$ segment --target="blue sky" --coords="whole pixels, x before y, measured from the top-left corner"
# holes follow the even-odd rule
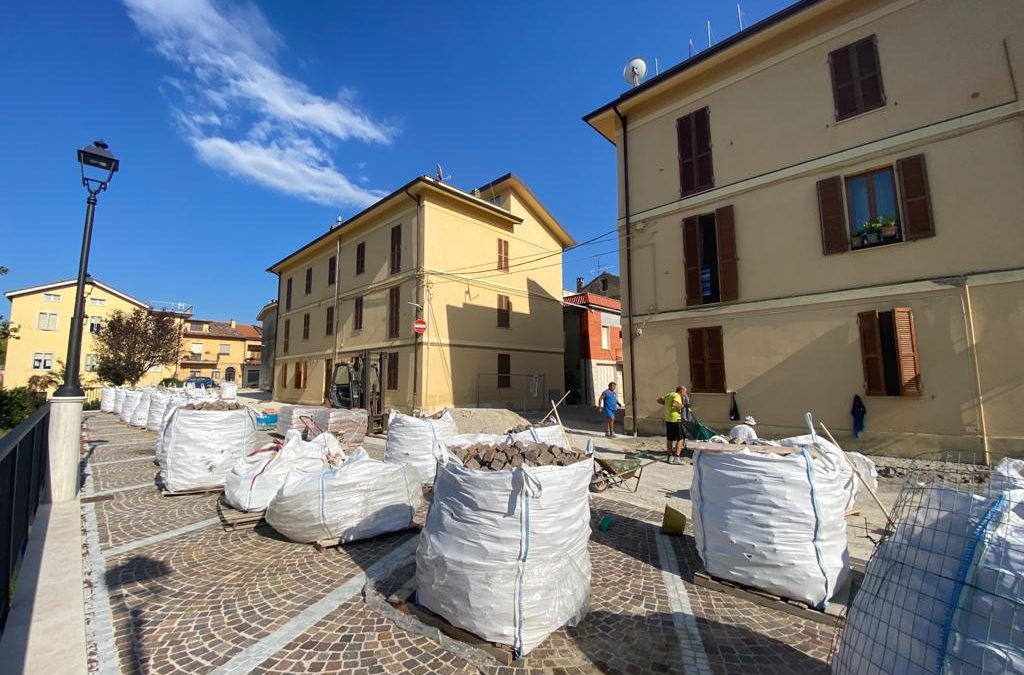
[[[102,137],[122,161],[122,170],[99,200],[90,267],[91,274],[147,302],[182,301],[195,306],[197,315],[250,322],[275,291],[274,277],[264,271],[267,266],[324,231],[338,216],[347,217],[440,162],[454,185],[468,190],[510,171],[519,174],[579,242],[613,228],[616,208],[614,148],[579,119],[625,90],[621,68],[630,57],[641,55],[665,68],[686,58],[690,37],[697,50],[706,46],[706,19],[718,40],[737,30],[736,5],[730,2],[550,2],[498,3],[212,2],[208,0],[109,0],[101,2],[8,3],[0,34],[2,142],[6,161],[0,171],[0,264],[11,268],[0,291],[76,275],[85,200],[74,150]],[[600,266],[617,272],[615,244],[606,241],[566,253],[564,281],[593,276]],[[777,0],[742,2],[745,26],[788,4]]]

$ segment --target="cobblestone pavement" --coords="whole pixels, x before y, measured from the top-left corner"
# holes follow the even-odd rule
[[[83,460],[83,521],[90,670],[95,673],[429,673],[484,673],[491,675],[538,673],[824,673],[833,629],[691,584],[699,563],[691,537],[669,538],[657,532],[661,514],[646,507],[595,497],[590,547],[593,570],[591,611],[578,626],[560,629],[514,666],[504,666],[461,646],[448,647],[412,619],[375,600],[401,587],[414,573],[415,532],[407,531],[320,552],[309,546],[287,542],[266,525],[250,531],[224,532],[216,521],[216,494],[163,497],[156,487],[152,450],[156,434],[132,430],[111,415],[96,413],[85,417]],[[612,527],[605,533],[595,527],[602,515],[612,515]]]

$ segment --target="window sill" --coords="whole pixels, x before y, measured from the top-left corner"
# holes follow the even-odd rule
[[[839,119],[834,118],[832,123],[826,126],[832,127],[849,122],[860,119],[867,115],[889,109],[887,102],[880,106]]]
[[[848,251],[849,252],[854,253],[862,251],[871,250],[893,246],[896,246],[911,243],[904,239],[892,241],[881,241],[869,244],[865,244],[855,247],[851,246]]]
[[[703,194],[714,190],[715,186],[713,184],[709,186],[696,191],[685,193],[680,192],[680,200],[683,200],[698,196]]]
[[[687,392],[692,394],[713,395],[726,395],[729,393],[726,391],[720,391],[700,390],[692,389]]]

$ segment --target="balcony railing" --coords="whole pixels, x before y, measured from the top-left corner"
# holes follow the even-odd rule
[[[23,554],[27,545],[29,533],[46,483],[48,455],[48,437],[50,413],[50,403],[45,403],[20,424],[0,438],[0,633],[2,633],[9,613],[13,583]]]

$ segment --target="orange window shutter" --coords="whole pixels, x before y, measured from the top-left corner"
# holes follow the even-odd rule
[[[912,311],[908,308],[893,308],[893,320],[899,368],[900,384],[900,396],[917,397],[922,395],[919,361],[916,342],[916,336]]]
[[[869,395],[885,395],[885,384],[881,342],[877,310],[858,313],[858,324],[865,384],[865,392]]]

